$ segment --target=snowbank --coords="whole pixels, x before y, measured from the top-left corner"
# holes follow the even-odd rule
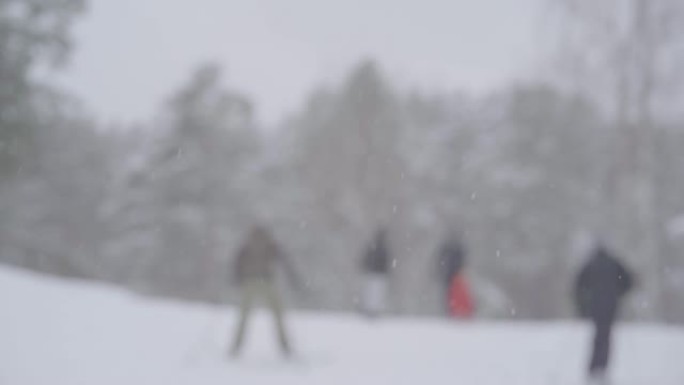
[[[65,281],[3,267],[0,271],[0,307],[3,311],[0,332],[0,384],[98,385],[259,384],[299,385],[304,384],[439,384],[444,383],[525,385],[582,384],[589,336],[586,326],[579,323],[455,323],[422,319],[389,319],[369,322],[352,315],[298,313],[288,319],[300,357],[289,363],[281,361],[271,340],[273,336],[269,316],[258,314],[251,328],[245,356],[234,363],[225,358],[225,345],[235,318],[232,310],[144,299],[110,287],[89,283]],[[680,329],[645,325],[625,325],[618,330],[615,347],[614,376],[616,385],[680,385],[684,383],[684,331]]]

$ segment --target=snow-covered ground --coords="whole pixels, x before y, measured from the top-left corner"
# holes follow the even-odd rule
[[[98,385],[255,384],[431,384],[572,385],[585,383],[583,375],[589,338],[589,330],[581,323],[452,323],[436,320],[414,319],[388,319],[372,322],[349,315],[301,313],[291,315],[288,320],[300,358],[290,363],[281,362],[273,343],[269,316],[258,314],[252,327],[244,357],[234,363],[225,358],[226,343],[235,320],[233,310],[175,303],[138,297],[117,289],[97,284],[65,281],[9,268],[0,268],[0,384]],[[616,385],[684,385],[684,328],[641,325],[623,325],[616,334],[613,377]]]

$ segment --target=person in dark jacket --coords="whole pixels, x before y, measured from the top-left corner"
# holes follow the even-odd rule
[[[376,316],[386,309],[387,284],[390,266],[389,254],[386,243],[386,234],[384,230],[379,230],[371,244],[363,256],[361,263],[361,267],[365,277],[364,287],[361,306],[362,311],[369,316]]]
[[[448,301],[448,295],[452,280],[456,275],[460,273],[464,266],[465,262],[465,251],[461,243],[454,239],[452,239],[447,242],[439,249],[438,258],[437,271],[441,279],[446,300]]]
[[[468,318],[472,316],[474,310],[468,284],[464,274],[465,260],[465,250],[461,243],[455,238],[453,238],[445,243],[438,255],[438,271],[442,278],[443,291],[445,300],[446,309],[449,315],[456,318]]]
[[[242,293],[242,298],[240,310],[240,316],[230,352],[231,356],[237,357],[240,353],[244,340],[249,316],[256,300],[262,300],[274,315],[279,344],[282,352],[285,356],[291,355],[291,348],[284,324],[284,311],[281,299],[274,281],[274,275],[277,268],[283,268],[293,284],[297,282],[295,271],[268,230],[261,226],[256,226],[249,235],[245,243],[240,249],[233,266],[233,280],[240,286]]]
[[[589,365],[589,375],[591,380],[601,383],[605,381],[609,361],[610,345],[612,328],[618,313],[621,300],[631,289],[633,285],[633,277],[629,270],[622,264],[603,246],[597,246],[590,258],[580,271],[575,284],[575,301],[580,315],[591,320],[594,326],[594,337],[591,357]]]

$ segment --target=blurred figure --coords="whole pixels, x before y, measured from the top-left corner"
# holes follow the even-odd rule
[[[283,268],[293,284],[298,282],[293,268],[268,230],[261,226],[256,226],[251,232],[238,254],[233,267],[233,279],[240,285],[242,292],[242,298],[240,310],[240,317],[230,352],[231,356],[237,357],[240,353],[244,340],[249,316],[256,300],[262,300],[273,314],[280,348],[284,356],[289,357],[292,353],[290,343],[284,326],[284,311],[281,298],[274,282],[274,275],[277,267]]]
[[[439,254],[438,265],[439,272],[442,277],[443,287],[445,297],[446,308],[450,316],[456,318],[469,318],[473,316],[474,308],[472,298],[464,271],[465,261],[465,250],[461,244],[454,236],[442,247]]]
[[[361,309],[364,314],[373,317],[377,316],[382,312],[386,310],[387,290],[389,271],[390,266],[389,255],[386,244],[386,234],[384,230],[379,230],[371,244],[362,258],[361,265],[365,281],[362,296]]]
[[[577,278],[575,286],[575,299],[578,312],[582,317],[590,319],[594,326],[594,336],[591,359],[589,365],[589,377],[592,384],[607,384],[607,370],[609,362],[610,343],[613,324],[618,313],[620,301],[631,289],[633,285],[633,276],[605,247],[599,245],[593,252],[588,260],[581,270]]]

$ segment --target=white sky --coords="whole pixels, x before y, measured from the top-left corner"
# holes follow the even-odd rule
[[[535,55],[535,33],[539,30],[537,0],[224,0],[91,0],[88,13],[75,30],[76,49],[70,66],[59,81],[83,99],[90,109],[103,119],[123,121],[146,120],[154,115],[163,99],[180,86],[198,64],[208,61],[219,62],[224,66],[227,84],[244,92],[254,100],[260,119],[269,124],[297,109],[316,85],[336,81],[363,57],[374,57],[398,85],[442,90],[463,89],[476,93],[485,92],[532,71]]]

